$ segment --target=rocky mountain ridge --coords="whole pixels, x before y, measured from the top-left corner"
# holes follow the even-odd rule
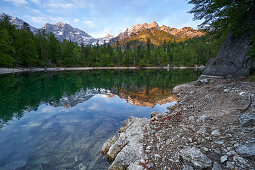
[[[41,28],[36,28],[28,24],[30,29],[33,34],[35,34],[39,31],[37,30],[45,30],[46,33],[53,33],[55,36],[59,41],[63,41],[65,39],[73,42],[77,42],[79,44],[89,45],[93,45],[97,43],[97,42],[101,43],[103,38],[99,39],[94,38],[85,32],[77,28],[73,28],[71,25],[61,22],[59,22],[55,24],[51,24],[47,23]],[[18,30],[22,28],[25,21],[16,17],[14,17],[10,16],[12,24],[17,26]]]
[[[70,25],[66,23],[60,22],[53,24],[46,23],[43,27],[39,29],[34,27],[30,25],[29,26],[32,32],[35,34],[40,30],[45,30],[46,33],[53,33],[58,40],[62,41],[66,39],[73,42],[77,42],[79,44],[83,44],[87,46],[90,45],[102,45],[106,43],[110,43],[108,44],[113,45],[118,41],[120,41],[124,39],[129,39],[143,31],[152,29],[157,31],[162,31],[168,33],[170,37],[171,36],[179,38],[192,38],[202,36],[206,33],[200,30],[196,30],[190,27],[185,27],[181,29],[172,28],[168,26],[162,25],[164,26],[160,26],[155,21],[151,23],[138,24],[126,29],[125,31],[120,33],[118,36],[114,37],[113,35],[109,34],[102,38],[94,38],[85,32],[77,28],[74,28]],[[18,29],[21,29],[25,21],[22,20],[16,17],[12,17],[10,16],[12,24],[16,25]]]
[[[181,29],[173,28],[165,25],[159,26],[157,22],[153,21],[152,23],[148,24],[149,23],[139,24],[135,25],[128,28],[123,32],[122,32],[116,37],[111,40],[111,44],[113,45],[114,44],[118,41],[122,41],[120,40],[131,38],[137,35],[143,31],[148,30],[154,30],[163,31],[167,33],[169,33],[169,35],[177,38],[186,39],[184,38],[188,39],[205,35],[205,32],[201,31],[202,30],[197,30],[190,27],[185,27]]]
[[[17,26],[18,29],[21,29],[22,28],[24,23],[26,22],[16,17],[11,17],[10,15],[11,21],[12,24]],[[38,29],[30,25],[29,26],[31,31],[35,34],[37,33]]]
[[[48,24],[50,23],[45,24],[42,28],[47,33],[53,33],[58,40],[63,41],[64,39],[69,40],[73,42],[77,42],[79,44],[90,45],[96,42],[97,40],[85,32],[77,28],[73,28],[71,25],[61,22],[59,22],[55,24]]]

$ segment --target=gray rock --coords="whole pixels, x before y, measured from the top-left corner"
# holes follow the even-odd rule
[[[127,168],[127,170],[144,170],[144,167],[138,164],[139,163],[132,164],[134,163],[130,164]]]
[[[223,163],[228,160],[228,157],[229,156],[225,155],[220,158],[221,162],[222,163]]]
[[[225,77],[234,76],[238,76],[246,74],[249,74],[250,70],[254,69],[255,67],[255,62],[252,61],[251,57],[247,55],[250,50],[252,46],[251,39],[253,34],[252,31],[248,32],[247,30],[246,35],[240,36],[239,37],[235,36],[231,33],[227,36],[226,40],[222,46],[216,58],[212,59],[209,59],[205,69],[202,75],[221,76]]]
[[[212,163],[212,161],[198,149],[197,148],[185,147],[183,147],[185,148],[180,151],[180,156],[182,157],[184,161],[186,161],[190,163],[192,163],[193,166],[198,168],[201,169],[210,167]]]
[[[222,170],[221,166],[218,162],[214,162],[212,170]]]
[[[221,145],[225,142],[222,141],[217,141],[214,143]]]
[[[236,152],[232,150],[226,153],[227,156],[235,155],[236,153]]]
[[[181,92],[181,91],[185,91],[189,89],[192,85],[193,84],[190,83],[186,84],[182,84],[174,87],[172,91],[173,94],[177,94]]]
[[[127,128],[131,125],[132,125],[133,122],[134,124],[135,118],[136,117],[131,116],[126,120],[124,121],[119,131],[120,132],[125,132]]]
[[[106,154],[112,145],[117,141],[118,137],[116,134],[113,138],[107,140],[103,145],[101,151],[103,154]]]
[[[216,148],[217,149],[212,150],[216,153],[219,154],[221,154],[221,151],[220,150]]]
[[[211,79],[209,78],[199,78],[198,81],[199,83],[208,84],[209,84]]]
[[[240,115],[238,119],[240,124],[242,124],[240,125],[244,127],[255,126],[255,113],[245,113],[241,115]]]
[[[250,142],[246,144],[242,144],[238,146],[236,150],[238,154],[244,157],[250,157],[255,156],[255,142]]]
[[[160,112],[155,111],[151,113],[151,118],[155,117],[160,118],[158,117],[163,117],[164,115]]]
[[[205,147],[201,147],[202,150],[206,152],[210,150],[209,149]]]
[[[183,170],[194,170],[194,168],[192,166],[188,165],[184,165]]]
[[[219,136],[220,134],[219,129],[215,129],[217,130],[212,131],[211,135],[215,136]]]
[[[234,162],[229,162],[229,160],[226,164],[227,167],[231,169],[234,169]]]
[[[239,156],[235,156],[234,155],[233,160],[239,164],[239,165],[246,166],[248,163],[248,161],[243,158]]]
[[[149,125],[149,119],[141,118],[130,117],[129,119],[124,122],[122,127],[118,134],[116,134],[113,138],[109,140],[103,145],[102,150],[103,153],[106,154],[107,158],[112,162],[109,168],[110,170],[121,169],[142,169],[142,166],[139,165],[140,160],[141,160],[146,157],[143,150],[143,146],[140,142],[143,137],[144,134],[143,129],[144,127]]]

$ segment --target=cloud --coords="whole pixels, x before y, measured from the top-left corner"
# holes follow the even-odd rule
[[[91,20],[87,20],[83,22],[86,24],[86,27],[93,28],[96,26],[94,22]]]
[[[68,18],[58,17],[53,17],[41,16],[37,16],[35,17],[31,17],[31,21],[35,23],[41,25],[45,25],[43,24],[49,23],[54,24],[58,22],[62,22],[67,23],[72,25],[73,21],[72,23],[72,19]]]
[[[31,17],[31,19],[34,23],[42,25],[48,22],[49,22],[46,17]]]
[[[51,8],[66,9],[66,10],[74,7],[74,6],[72,3],[68,3],[64,1],[52,1],[52,0],[48,2],[47,6]]]
[[[41,2],[41,0],[30,0],[31,2],[37,4],[38,6]]]
[[[75,18],[73,22],[75,23],[79,23],[80,21],[80,19]]]
[[[3,0],[11,3],[12,3],[16,5],[25,5],[29,3],[25,0]]]
[[[32,12],[36,14],[41,14],[41,11],[36,9],[31,9]]]

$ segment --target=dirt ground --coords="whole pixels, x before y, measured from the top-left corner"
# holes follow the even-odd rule
[[[244,78],[239,79],[207,79],[200,81],[193,82],[175,87],[173,91],[178,98],[178,104],[169,110],[166,116],[157,117],[153,117],[150,121],[149,129],[144,129],[145,134],[142,140],[143,147],[145,154],[144,159],[139,163],[146,169],[182,169],[188,165],[180,156],[180,151],[186,146],[197,148],[213,162],[217,161],[223,169],[254,169],[255,165],[255,158],[242,157],[236,152],[236,148],[240,145],[246,142],[255,142],[255,127],[242,127],[238,121],[239,114],[250,112],[255,112],[255,82],[250,82]]]

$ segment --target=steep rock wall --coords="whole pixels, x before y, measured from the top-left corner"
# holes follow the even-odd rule
[[[210,59],[209,60],[205,69],[202,75],[217,76],[228,77],[239,76],[243,75],[248,74],[255,69],[255,61],[248,54],[252,47],[252,41],[253,31],[249,32],[251,33],[246,33],[245,35],[241,36],[235,36],[231,33],[228,35],[218,54],[216,58]]]

